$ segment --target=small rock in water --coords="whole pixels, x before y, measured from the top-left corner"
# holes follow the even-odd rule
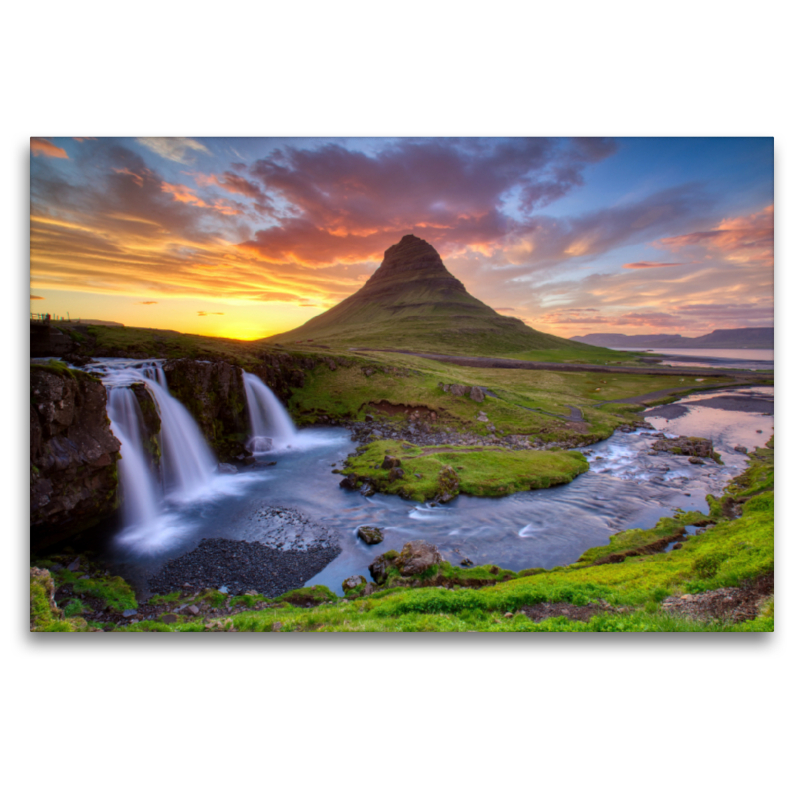
[[[756,433],[760,433],[759,434],[763,432],[763,431],[759,429],[760,430],[756,430]]]
[[[733,450],[740,453],[746,454],[748,451],[747,447],[740,445],[738,445],[733,448]]]
[[[223,594],[229,594],[229,590],[228,587],[223,585],[224,586],[220,586],[218,591]]]
[[[358,537],[368,545],[372,545],[377,544],[383,541],[384,537],[382,532],[379,528],[370,526],[359,526],[357,533]]]
[[[122,612],[122,616],[126,618],[128,618],[136,615],[137,611],[134,609],[127,609]]]
[[[464,558],[460,563],[462,567],[469,567],[473,566],[473,562],[468,558]]]

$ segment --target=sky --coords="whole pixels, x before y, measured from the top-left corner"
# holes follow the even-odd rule
[[[347,138],[31,138],[31,312],[244,339],[260,338],[297,327],[358,290],[380,264],[385,250],[410,232],[431,243],[469,292],[501,313],[520,318],[535,329],[565,337],[600,332],[700,335],[722,328],[773,326],[773,140],[769,138]]]

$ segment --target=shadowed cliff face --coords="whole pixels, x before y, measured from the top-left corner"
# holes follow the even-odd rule
[[[31,476],[30,496],[32,544],[46,539],[54,541],[84,530],[112,514],[117,506],[117,466],[120,444],[111,431],[106,409],[106,389],[98,380],[82,372],[38,366],[31,366],[30,446]]]

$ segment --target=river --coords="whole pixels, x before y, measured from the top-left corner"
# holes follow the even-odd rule
[[[156,524],[128,525],[113,536],[106,556],[119,572],[140,587],[169,560],[194,549],[202,538],[226,538],[257,542],[286,549],[304,549],[320,537],[340,543],[342,553],[307,584],[324,584],[341,595],[341,581],[355,573],[369,577],[368,564],[382,551],[401,548],[408,540],[422,538],[435,543],[445,558],[456,564],[467,558],[476,564],[491,563],[514,570],[570,564],[589,548],[606,544],[613,533],[632,527],[646,528],[679,509],[707,511],[706,494],[720,494],[728,481],[746,467],[746,457],[732,448],[740,444],[750,449],[765,444],[773,432],[773,389],[769,386],[698,392],[676,404],[649,410],[646,419],[668,436],[687,435],[710,437],[725,464],[691,465],[686,457],[652,453],[650,446],[655,431],[617,432],[607,440],[583,449],[591,469],[569,484],[495,499],[460,496],[444,507],[379,495],[368,498],[339,487],[340,475],[333,472],[356,446],[343,428],[315,428],[293,433],[290,443],[259,455],[256,465],[235,475],[210,475],[200,490],[187,496],[173,493],[162,499]],[[368,547],[355,535],[359,525],[378,525],[386,536],[382,545]],[[295,526],[269,510],[277,507],[295,509],[314,524]]]

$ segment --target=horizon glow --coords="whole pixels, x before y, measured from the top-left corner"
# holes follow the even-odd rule
[[[600,332],[701,335],[718,328],[769,327],[774,324],[773,142],[772,138],[468,139],[70,138],[31,138],[31,312],[253,340],[297,327],[357,291],[379,265],[386,249],[410,232],[433,244],[448,268],[475,297],[539,330],[565,337]]]

